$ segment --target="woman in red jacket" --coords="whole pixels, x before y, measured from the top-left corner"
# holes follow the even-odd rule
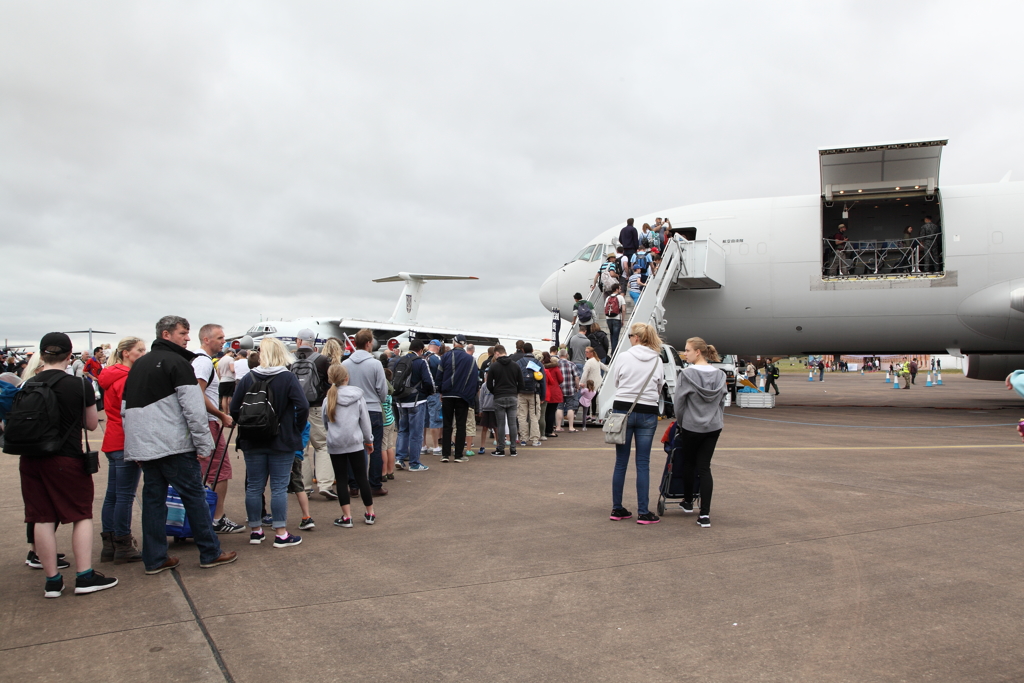
[[[121,409],[123,388],[130,368],[137,359],[146,353],[145,341],[135,337],[126,337],[120,341],[99,376],[99,383],[103,393],[103,405],[107,421],[101,449],[108,459],[108,483],[101,514],[103,548],[100,562],[112,561],[116,564],[141,561],[141,556],[131,532],[132,510],[141,471],[140,464],[124,460],[124,433],[122,425]]]
[[[556,426],[556,411],[564,399],[561,385],[563,378],[557,359],[553,359],[548,352],[544,352],[542,358],[546,380],[546,392],[545,425],[546,437],[551,438],[558,437],[554,432]]]

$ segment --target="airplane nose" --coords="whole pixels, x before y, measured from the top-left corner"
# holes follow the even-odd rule
[[[561,270],[559,269],[550,275],[541,286],[539,292],[539,299],[543,306],[549,311],[558,305],[558,281]]]

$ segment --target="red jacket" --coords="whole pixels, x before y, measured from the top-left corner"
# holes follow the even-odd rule
[[[104,408],[107,420],[104,438],[100,449],[106,453],[124,450],[124,435],[121,412],[122,396],[125,383],[130,367],[120,364],[104,367],[99,376],[99,384],[104,393],[103,398]]]
[[[547,390],[545,399],[547,403],[562,403],[564,399],[563,393],[561,387],[563,376],[559,368],[557,366],[544,369],[547,376],[546,386]]]

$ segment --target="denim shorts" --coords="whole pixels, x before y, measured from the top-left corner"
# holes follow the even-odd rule
[[[427,401],[428,417],[426,427],[439,429],[443,427],[443,419],[441,405],[441,398],[440,394],[436,393],[428,396]]]
[[[563,411],[575,411],[579,409],[579,397],[577,393],[572,395],[563,397],[563,402],[559,404],[559,408]]]

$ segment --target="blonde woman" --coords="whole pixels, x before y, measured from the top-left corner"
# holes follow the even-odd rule
[[[372,495],[367,475],[368,464],[367,455],[374,452],[374,440],[369,413],[362,389],[349,386],[349,371],[341,364],[334,364],[329,368],[328,377],[331,385],[323,404],[322,417],[327,433],[328,450],[335,472],[345,472],[350,468],[355,478],[365,507],[364,522],[369,525],[375,524],[375,518]],[[339,487],[339,500],[343,515],[333,523],[337,526],[349,528],[353,526],[351,515],[350,493],[347,487]]]
[[[277,433],[274,437],[254,438],[247,434],[244,422],[239,425],[238,444],[243,452],[246,465],[246,510],[250,532],[250,544],[259,545],[264,539],[262,524],[262,495],[269,480],[271,491],[271,509],[275,548],[287,548],[301,544],[301,537],[292,535],[287,531],[287,492],[295,452],[302,450],[302,432],[308,420],[309,404],[295,375],[288,371],[288,367],[294,359],[279,340],[265,337],[261,342],[258,367],[254,368],[239,382],[230,407],[231,414],[237,423],[247,392],[255,386],[256,390],[265,389],[278,421]]]
[[[632,513],[623,507],[622,499],[625,480],[632,444],[635,439],[636,451],[635,460],[638,515],[637,524],[658,524],[659,518],[648,510],[650,479],[649,467],[650,453],[658,422],[659,400],[664,382],[660,340],[653,326],[637,322],[630,327],[629,336],[631,347],[617,357],[613,372],[616,391],[613,404],[613,413],[628,413],[625,443],[616,445],[616,460],[612,483],[613,509],[609,519],[616,521],[632,518]]]
[[[107,423],[101,448],[108,459],[108,481],[101,514],[101,536],[103,543],[101,562],[112,561],[116,564],[142,561],[142,556],[131,533],[132,511],[142,467],[136,462],[124,460],[124,433],[122,424],[121,409],[123,389],[131,366],[146,353],[146,343],[138,337],[125,337],[108,356],[107,364],[99,374],[99,383],[103,392],[104,410],[107,417]]]
[[[727,390],[725,372],[710,364],[721,360],[715,348],[698,337],[688,338],[683,354],[689,365],[678,373],[674,398],[674,404],[679,426],[677,438],[681,462],[673,464],[673,479],[680,478],[685,500],[679,505],[685,513],[692,514],[695,477],[700,474],[700,509],[697,524],[702,527],[710,527],[710,507],[713,485],[710,463],[723,426],[724,399]],[[679,489],[673,484],[673,490]]]
[[[330,359],[330,364],[340,363],[342,362],[343,354],[343,348],[338,339],[331,337],[333,338],[328,339],[320,354]]]

